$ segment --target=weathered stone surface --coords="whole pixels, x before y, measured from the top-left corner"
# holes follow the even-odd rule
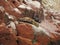
[[[0,45],[17,45],[16,41],[16,37],[13,33],[12,30],[2,26],[2,28],[0,25]]]
[[[46,20],[46,21],[41,23],[41,26],[47,30],[49,32],[46,32],[50,34],[48,36],[54,40],[57,40],[58,39],[59,41],[60,37],[59,39],[60,35],[60,29],[58,29],[56,25],[53,24],[55,23],[51,23]]]
[[[31,41],[30,39],[19,36],[18,37],[18,45],[33,45],[32,43],[32,39]]]
[[[39,2],[35,0],[35,1],[33,1],[31,0],[31,1],[30,0],[23,0],[21,1],[22,4],[20,4],[20,2],[19,2],[20,0],[0,0],[0,4],[2,6],[2,8],[4,8],[4,11],[0,8],[1,11],[0,11],[0,45],[17,45],[18,44],[18,45],[60,45],[60,21],[59,20],[60,20],[59,16],[60,17],[59,15],[60,15],[59,13],[56,12],[55,13],[52,13],[54,11],[46,10],[46,12],[44,12],[45,9],[43,8],[43,5],[39,6],[37,4],[39,4],[40,5],[40,3]],[[13,21],[15,24],[16,27],[15,29],[17,33],[17,35],[14,34],[14,30],[12,32],[11,25],[13,28],[14,26],[12,26],[13,24],[10,25],[10,26],[7,26],[8,24],[6,25],[6,23],[5,23],[6,20],[4,20],[5,17],[4,16],[5,16],[5,14],[10,16],[11,15],[14,16],[14,19],[13,20],[9,19],[9,22],[7,21],[7,23],[9,23],[10,21]],[[23,19],[24,21],[20,21],[25,23],[20,23],[19,19],[24,17],[32,18],[33,19],[33,21],[30,20],[30,19],[26,19],[26,18]],[[38,26],[37,26],[37,23],[35,23],[35,20],[36,22],[40,22],[40,25],[38,24]],[[18,23],[20,23],[20,24],[16,24],[15,21],[18,21]],[[47,15],[45,15],[43,13],[47,13]],[[27,20],[28,22],[24,22],[25,21]],[[31,25],[28,22],[32,23]],[[34,29],[31,28],[34,27]],[[34,25],[33,27],[32,24]],[[35,2],[34,4],[33,2]],[[57,15],[57,14],[59,14]],[[34,30],[34,29],[36,29]],[[27,1],[27,2],[26,1]],[[29,1],[30,1],[30,2]],[[42,4],[42,3],[41,3]],[[55,5],[54,5],[55,6]],[[58,6],[59,7],[59,6]],[[47,8],[47,7],[46,7]],[[56,8],[57,8],[57,7]],[[44,17],[45,16],[45,17]],[[7,18],[8,19],[8,18]],[[36,26],[37,26],[37,27]],[[17,40],[17,41],[16,41]]]
[[[17,31],[18,35],[23,37],[26,38],[33,39],[34,37],[34,32],[31,25],[24,23],[20,24],[18,24],[17,27]]]
[[[42,45],[47,45],[48,44],[50,40],[49,37],[44,34],[37,34],[36,37],[37,42],[39,42],[38,45],[40,43]]]

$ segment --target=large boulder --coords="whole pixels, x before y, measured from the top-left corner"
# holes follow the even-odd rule
[[[26,23],[22,23],[17,25],[17,30],[18,36],[22,36],[22,37],[30,39],[34,39],[34,32],[31,25],[30,25]]]

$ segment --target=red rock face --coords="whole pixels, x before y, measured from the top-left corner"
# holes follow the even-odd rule
[[[22,18],[22,15],[21,14],[16,12],[17,11],[12,10],[15,8],[11,6],[10,2],[8,2],[1,0],[0,2],[0,6],[1,5],[4,7],[5,11],[9,13],[11,15],[13,15],[18,18],[19,16],[20,18],[20,14]]]
[[[22,17],[30,17],[30,18],[34,18],[35,20],[39,20],[38,22],[40,21],[40,19],[43,19],[45,17],[43,16],[43,9],[42,8],[41,9],[36,9],[36,11],[34,11],[35,9],[33,9],[33,10],[31,9],[31,10],[28,10],[28,9],[26,10],[26,8],[18,8],[19,5],[21,5],[20,2],[18,2],[18,0],[8,0],[8,1],[4,1],[2,0],[2,1],[0,1],[0,5],[2,5],[7,13],[8,12],[11,15],[15,16],[18,19],[18,18],[22,18]],[[19,10],[19,12],[16,11],[16,10]],[[29,7],[28,5],[24,4]],[[27,12],[27,14],[25,14]],[[23,3],[23,2],[22,3]],[[33,7],[32,8],[33,8]],[[39,11],[38,10],[39,10]],[[37,13],[36,13],[37,12]],[[38,13],[38,14],[37,14]]]
[[[18,25],[17,24],[17,28],[18,36],[22,36],[22,37],[30,39],[34,39],[34,32],[31,25],[23,23]]]
[[[0,23],[4,22],[4,14],[5,12],[0,10]]]
[[[18,39],[19,43],[18,41],[18,45],[33,45],[32,42],[33,41],[27,38],[21,37],[19,35]]]
[[[9,2],[13,4],[17,7],[21,4],[20,3],[18,0],[8,0]]]
[[[37,9],[36,7],[32,6],[31,5],[33,4],[30,5],[28,2],[25,2],[20,0],[10,0],[4,1],[6,0],[0,0],[0,5],[3,6],[4,10],[5,11],[1,11],[1,8],[0,11],[0,45],[60,45],[60,23],[58,22],[57,21],[56,25],[54,21],[56,21],[52,19],[52,16],[55,17],[56,20],[60,20],[59,16],[60,17],[59,15],[60,15],[60,14],[57,15],[55,15],[47,11],[47,13],[46,11],[47,15],[45,18],[43,12],[44,10],[41,5],[41,8]],[[36,36],[35,34],[33,28],[32,30],[32,25],[29,25],[31,24],[24,22],[26,23],[21,23],[18,21],[20,24],[16,24],[16,29],[17,35],[15,35],[13,29],[8,27],[5,23],[6,20],[4,20],[5,12],[6,12],[10,15],[15,16],[16,20],[11,20],[14,22],[23,17],[33,18],[34,20],[35,21],[40,22],[41,19],[43,21],[40,23],[40,27],[41,27],[47,31],[43,32],[36,33]],[[21,8],[17,7],[23,4],[24,3],[25,7],[28,6],[29,8],[29,4],[31,7],[33,9],[29,10],[27,8],[23,8],[19,7]],[[38,29],[35,28],[37,28],[39,27],[34,28],[36,29],[37,31]],[[49,35],[45,34],[48,33],[49,33]],[[8,20],[7,23],[9,23]],[[18,8],[18,13],[17,11]],[[20,2],[18,1],[22,1]],[[23,3],[21,4],[19,3]],[[11,21],[10,19],[9,21]]]
[[[36,36],[36,38],[37,42],[38,42],[42,45],[48,45],[49,41],[50,41],[49,37],[44,34],[40,34]]]
[[[4,27],[0,27],[0,45],[17,45],[16,41],[16,37],[11,31],[10,33],[11,28],[10,30]]]

